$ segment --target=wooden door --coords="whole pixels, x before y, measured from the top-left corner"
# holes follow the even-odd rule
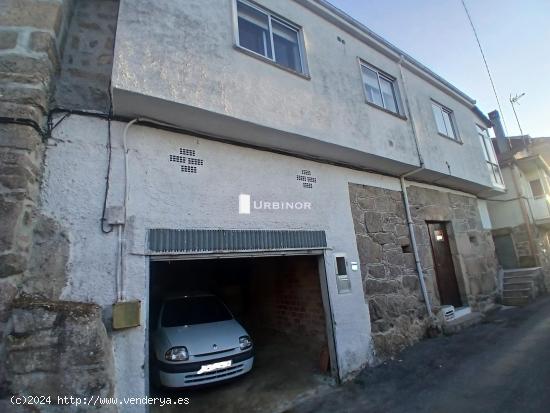
[[[459,290],[449,243],[448,235],[444,223],[438,222],[428,223],[428,227],[432,249],[438,289],[442,305],[452,305],[455,307],[461,307],[462,303]]]

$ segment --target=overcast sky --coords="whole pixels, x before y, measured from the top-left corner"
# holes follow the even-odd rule
[[[519,131],[509,100],[510,94],[526,93],[516,108],[523,132],[533,137],[550,136],[550,0],[465,0],[479,35],[497,89],[509,135],[518,135]],[[498,108],[478,47],[460,0],[329,0],[333,4],[421,62],[476,100],[481,110],[486,113]]]

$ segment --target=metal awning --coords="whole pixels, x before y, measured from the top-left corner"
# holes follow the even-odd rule
[[[325,231],[290,230],[234,230],[212,229],[148,229],[148,246],[150,255],[201,254],[209,253],[258,252],[263,251],[270,252],[304,250],[318,250],[327,248]]]

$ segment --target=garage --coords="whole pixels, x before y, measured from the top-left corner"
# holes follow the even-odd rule
[[[233,411],[240,408],[249,411],[283,411],[302,395],[320,391],[334,382],[337,371],[335,364],[331,362],[332,344],[330,309],[327,302],[322,251],[312,249],[276,251],[272,250],[244,254],[240,244],[239,251],[223,255],[195,254],[156,256],[151,258],[149,296],[150,374],[151,394],[168,394],[190,398],[192,404],[186,407],[192,411]],[[179,297],[193,298],[195,305],[205,296],[220,299],[253,342],[253,367],[247,374],[232,376],[242,364],[236,357],[232,366],[200,375],[192,373],[186,376],[184,386],[195,383],[200,386],[158,390],[159,379],[154,360],[156,341],[165,318],[161,310],[167,311],[167,303]],[[223,341],[222,334],[228,334],[224,328],[218,327],[205,333],[215,346]],[[230,356],[224,356],[225,349],[221,344],[212,361],[224,363]],[[210,383],[210,377],[220,377],[221,381]],[[194,313],[194,308],[183,305],[188,313]],[[196,360],[189,349],[189,361]],[[183,332],[184,337],[190,337],[189,329]],[[205,361],[200,361],[200,368],[204,369]]]

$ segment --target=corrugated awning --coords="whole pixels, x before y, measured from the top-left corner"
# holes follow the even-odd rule
[[[160,254],[217,253],[260,251],[277,251],[323,249],[327,248],[326,236],[324,231],[280,230],[225,230],[217,229],[211,230],[189,229],[149,229],[148,234],[148,243],[150,255]]]

